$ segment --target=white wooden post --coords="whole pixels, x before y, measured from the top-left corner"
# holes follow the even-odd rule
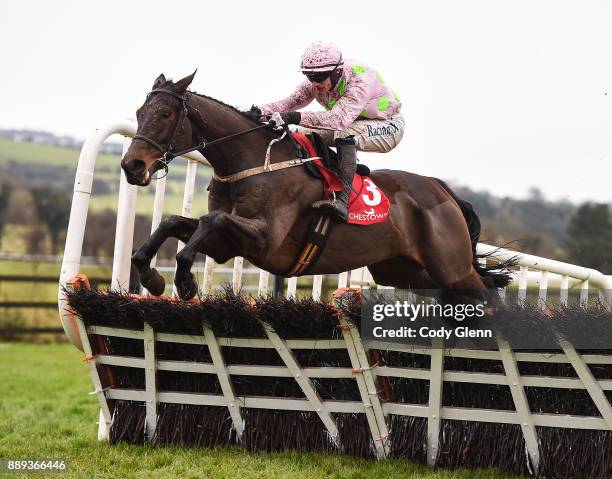
[[[242,285],[242,275],[244,258],[240,257],[235,257],[233,265],[232,282],[232,288],[235,293],[238,293]]]
[[[290,277],[288,280],[287,289],[287,293],[286,297],[289,299],[295,299],[296,297],[297,285],[297,277]]]
[[[429,390],[427,432],[427,463],[431,466],[435,466],[439,452],[442,403],[443,379],[443,367],[444,359],[443,340],[437,339],[432,339],[430,377]]]

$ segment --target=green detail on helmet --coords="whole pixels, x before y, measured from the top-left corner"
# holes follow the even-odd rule
[[[340,96],[343,96],[345,93],[347,84],[346,80],[342,80],[338,83],[337,90]]]
[[[378,81],[382,84],[384,84],[385,83],[383,78],[381,74],[378,72],[376,72],[376,77]]]
[[[358,65],[353,65],[352,68],[352,70],[355,74],[360,75],[366,72],[366,68],[364,66]]]
[[[335,105],[337,100],[336,100],[332,98],[327,102],[326,107],[329,110],[331,110],[334,106]]]
[[[379,99],[378,104],[378,109],[382,112],[384,112],[389,106],[389,101],[388,97],[384,96],[383,96]]]
[[[365,109],[361,111],[359,116],[362,117],[367,118],[368,113],[366,109]]]
[[[401,101],[398,95],[393,91],[394,92],[392,92],[395,99],[398,103],[401,102]]]

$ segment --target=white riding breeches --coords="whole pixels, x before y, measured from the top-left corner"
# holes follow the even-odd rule
[[[316,132],[322,137],[327,146],[334,147],[336,138],[342,138],[353,135],[356,142],[356,146],[358,151],[386,153],[396,147],[402,139],[404,132],[404,120],[401,114],[398,114],[387,120],[381,120],[377,119],[373,120],[357,120],[351,124],[343,131],[338,131],[319,129],[314,129],[298,126],[299,133],[307,133]]]

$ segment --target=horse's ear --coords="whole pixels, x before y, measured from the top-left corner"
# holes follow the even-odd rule
[[[158,76],[153,85],[152,90],[154,90],[162,86],[166,81],[165,75],[163,73]]]
[[[176,82],[174,86],[177,92],[181,94],[185,92],[193,80],[194,77],[197,71],[197,68],[192,74]]]

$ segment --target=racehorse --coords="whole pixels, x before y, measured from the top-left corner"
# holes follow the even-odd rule
[[[204,154],[214,170],[214,176],[209,186],[208,214],[196,219],[173,215],[163,219],[156,231],[134,254],[132,260],[139,273],[142,285],[155,295],[162,295],[165,281],[149,264],[163,242],[171,236],[183,241],[185,246],[176,256],[177,264],[175,283],[180,299],[190,299],[198,293],[197,284],[190,270],[198,252],[208,255],[220,264],[241,255],[257,267],[278,275],[287,275],[296,259],[315,213],[311,205],[323,197],[323,182],[309,174],[303,166],[261,172],[267,150],[272,165],[296,158],[296,151],[291,141],[277,141],[270,150],[272,140],[279,140],[280,133],[257,119],[215,99],[187,90],[196,72],[176,82],[167,80],[163,74],[156,79],[144,103],[137,111],[138,130],[121,163],[128,183],[147,187],[157,170],[166,169],[171,158],[197,149]],[[389,217],[385,222],[364,226],[342,223],[335,223],[322,254],[307,274],[332,274],[367,266],[377,284],[403,288],[443,290],[443,301],[452,302],[467,296],[474,300],[486,300],[488,289],[503,287],[509,283],[510,276],[502,264],[494,268],[480,265],[475,249],[480,233],[480,223],[470,204],[460,199],[441,180],[397,170],[373,170],[369,176],[390,201]],[[255,168],[259,173],[241,177],[241,173]],[[234,174],[235,181],[223,181]]]

